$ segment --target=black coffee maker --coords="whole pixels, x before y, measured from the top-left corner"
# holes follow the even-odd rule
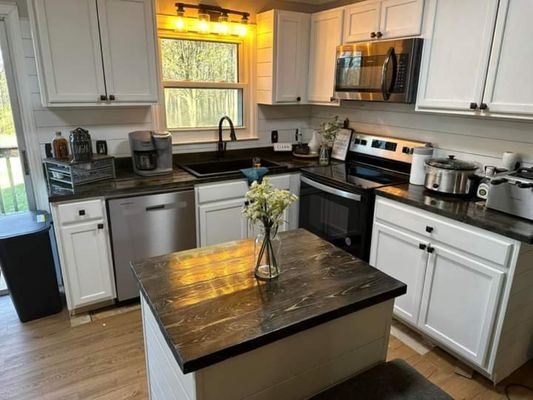
[[[129,132],[129,140],[132,158],[134,172],[139,175],[144,176],[162,175],[172,172],[172,138],[170,132],[137,131]]]

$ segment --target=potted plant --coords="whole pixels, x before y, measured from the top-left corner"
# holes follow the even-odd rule
[[[318,130],[322,138],[322,142],[320,147],[319,156],[319,165],[329,165],[331,152],[330,150],[332,146],[336,136],[342,126],[342,122],[339,122],[339,117],[335,116],[332,120],[328,121],[322,122]]]
[[[252,226],[259,226],[260,231],[256,238],[255,245],[255,275],[258,279],[269,280],[276,278],[280,273],[280,269],[278,261],[280,246],[279,236],[277,235],[279,226],[283,221],[283,215],[286,208],[292,203],[297,200],[297,197],[286,190],[277,189],[272,186],[268,177],[265,177],[261,183],[254,181],[245,196],[247,201],[245,206],[242,212]]]

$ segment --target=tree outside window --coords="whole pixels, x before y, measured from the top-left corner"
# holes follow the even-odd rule
[[[220,118],[226,115],[231,118],[236,126],[243,126],[244,85],[240,82],[239,73],[239,43],[177,38],[161,38],[162,75],[165,104],[166,127],[170,130],[206,128],[216,127]]]

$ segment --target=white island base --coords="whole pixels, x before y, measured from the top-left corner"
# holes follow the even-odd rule
[[[394,300],[389,300],[303,331],[188,374],[184,374],[169,347],[149,306],[141,294],[142,310],[149,391],[151,400],[198,400],[274,399],[278,400],[305,399],[351,376],[370,368],[386,359],[391,319]]]

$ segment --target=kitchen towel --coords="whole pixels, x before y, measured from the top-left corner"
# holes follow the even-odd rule
[[[258,181],[258,183],[261,183],[262,179],[268,172],[268,168],[264,167],[260,167],[258,168],[251,168],[241,169],[240,171],[248,180],[249,185],[255,181]]]

